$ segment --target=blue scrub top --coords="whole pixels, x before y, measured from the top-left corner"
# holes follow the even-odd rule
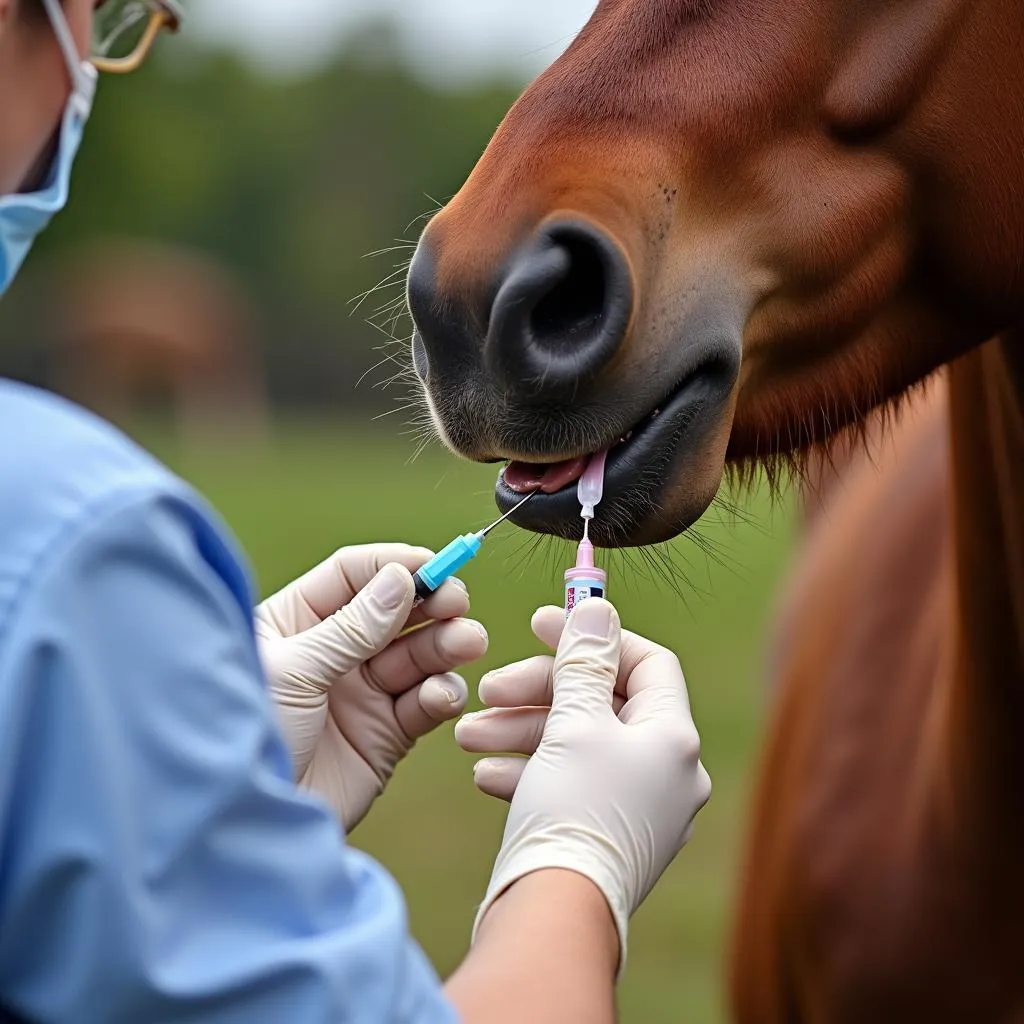
[[[405,906],[397,885],[374,860],[347,846],[332,814],[292,784],[289,754],[279,733],[257,655],[252,625],[252,592],[236,548],[211,510],[187,485],[108,425],[52,395],[0,380],[0,1019],[99,1024],[178,1022],[281,1024],[450,1022],[456,1019],[431,966],[408,932]]]

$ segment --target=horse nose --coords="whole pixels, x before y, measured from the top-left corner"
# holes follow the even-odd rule
[[[507,265],[492,306],[484,353],[488,368],[507,390],[525,393],[572,389],[599,372],[612,358],[625,338],[633,307],[633,287],[627,260],[617,244],[596,227],[577,221],[563,221],[544,226],[525,248],[520,249]]]

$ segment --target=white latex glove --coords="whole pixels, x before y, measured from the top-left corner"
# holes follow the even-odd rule
[[[259,605],[254,613],[260,652],[300,784],[311,787],[330,803],[349,832],[363,817],[417,739],[462,712],[467,698],[466,682],[451,670],[484,655],[488,637],[481,624],[462,618],[470,604],[463,585],[451,580],[415,610],[412,572],[433,557],[429,550],[394,543],[346,547]]]
[[[492,757],[479,762],[474,773],[478,786],[489,794],[512,800],[504,835],[485,899],[477,915],[473,936],[490,906],[512,883],[528,873],[545,868],[571,869],[591,879],[606,896],[619,932],[621,945],[620,974],[626,959],[628,921],[692,833],[693,818],[710,797],[711,782],[699,759],[699,735],[692,719],[684,678],[676,655],[637,635],[622,631],[616,610],[606,601],[591,598],[576,607],[566,623],[562,608],[542,608],[533,619],[534,634],[557,651],[556,657],[538,656],[483,677],[479,695],[492,709],[464,717],[456,727],[456,739],[466,751],[533,755],[528,758]]]

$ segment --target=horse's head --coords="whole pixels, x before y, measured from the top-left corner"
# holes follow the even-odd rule
[[[1024,236],[1024,129],[1019,64],[1024,28],[1017,0],[865,0],[602,0],[589,23],[565,54],[524,93],[505,119],[463,189],[426,229],[410,271],[409,296],[417,327],[412,354],[439,430],[455,452],[477,460],[514,460],[497,498],[505,506],[542,474],[545,492],[516,515],[518,523],[545,532],[579,535],[573,482],[585,454],[612,445],[597,539],[608,546],[654,542],[678,533],[700,517],[719,487],[725,464],[796,452],[848,425],[1020,313]]]

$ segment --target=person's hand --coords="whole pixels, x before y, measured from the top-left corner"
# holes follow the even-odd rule
[[[571,869],[589,878],[605,893],[622,942],[620,968],[625,961],[628,920],[690,836],[694,818],[710,797],[711,782],[699,759],[699,735],[692,719],[684,678],[676,655],[639,636],[622,630],[616,611],[606,600],[588,599],[575,608],[566,623],[561,608],[544,608],[535,615],[532,628],[539,639],[557,650],[556,657],[538,656],[483,677],[479,696],[491,709],[464,717],[456,728],[456,740],[467,752],[528,755],[523,757],[493,756],[478,762],[474,774],[478,786],[486,793],[511,801],[503,842],[474,929],[474,938],[485,913],[506,889],[526,874],[546,868]]]
[[[297,780],[327,799],[349,831],[360,821],[418,738],[462,712],[467,698],[466,683],[452,669],[481,657],[487,650],[487,635],[481,624],[462,618],[470,603],[463,585],[451,580],[415,610],[412,572],[433,557],[429,550],[394,543],[346,547],[256,607],[255,619],[258,642],[280,722],[292,754]]]

